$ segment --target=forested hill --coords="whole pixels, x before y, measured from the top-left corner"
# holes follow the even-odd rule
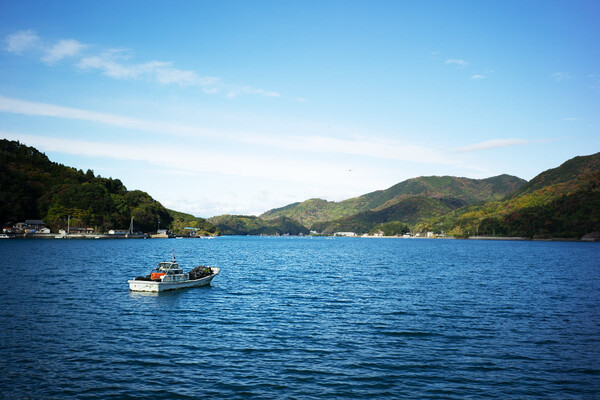
[[[129,229],[131,217],[134,217],[134,230],[144,232],[156,231],[158,217],[162,228],[172,227],[175,215],[180,226],[192,220],[207,233],[216,233],[217,229],[212,224],[189,215],[169,211],[147,193],[139,190],[129,191],[119,179],[105,178],[96,175],[90,169],[85,172],[50,161],[47,156],[34,148],[23,145],[16,141],[0,140],[0,224],[22,222],[28,219],[41,219],[54,231],[66,227],[68,215],[71,217],[71,226],[90,227],[99,232],[105,232],[111,229]]]
[[[309,230],[297,222],[287,217],[281,217],[269,220],[264,220],[256,216],[236,215],[222,215],[213,217],[208,220],[213,224],[225,235],[305,235],[309,234]]]
[[[556,168],[542,172],[519,190],[500,201],[494,201],[470,206],[453,211],[443,216],[431,219],[417,226],[417,230],[444,230],[454,236],[486,235],[515,236],[539,238],[580,238],[586,236],[593,238],[600,236],[600,152],[592,155],[575,157]]]
[[[284,216],[294,219],[307,226],[311,226],[316,223],[337,220],[367,211],[380,211],[415,196],[437,199],[454,208],[483,201],[497,200],[516,190],[527,182],[522,179],[508,175],[501,175],[485,179],[474,179],[445,176],[434,176],[413,178],[399,183],[387,189],[373,192],[354,198],[339,202],[335,202],[318,199],[312,199],[299,203],[294,203],[284,207],[268,211],[260,216],[264,219],[272,219]]]
[[[522,186],[511,195],[512,199],[524,194],[531,193],[548,186],[564,183],[575,180],[583,180],[596,174],[600,171],[600,153],[596,153],[588,156],[577,156],[565,162],[558,167],[547,170],[539,174],[526,184]]]

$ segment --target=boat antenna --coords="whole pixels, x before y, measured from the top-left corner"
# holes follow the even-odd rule
[[[173,254],[173,261],[175,264],[176,260],[174,249],[172,250]]]

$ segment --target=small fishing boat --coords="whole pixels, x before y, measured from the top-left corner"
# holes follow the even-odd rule
[[[140,276],[134,279],[128,281],[130,291],[159,292],[178,289],[196,287],[208,285],[216,275],[220,272],[220,268],[211,267],[202,265],[194,267],[190,272],[184,272],[179,266],[173,253],[173,261],[163,262],[159,262],[157,267],[150,272],[147,276]]]

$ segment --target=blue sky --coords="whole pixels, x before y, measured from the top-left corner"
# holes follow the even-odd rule
[[[337,201],[388,187],[409,178],[427,175],[448,175],[483,178],[505,173],[528,179],[571,158],[600,151],[600,2],[596,1],[281,1],[277,2],[243,1],[0,1],[0,136],[39,148],[54,161],[122,180],[128,188],[145,190],[167,207],[205,217],[223,214],[259,214],[270,209],[314,197]]]

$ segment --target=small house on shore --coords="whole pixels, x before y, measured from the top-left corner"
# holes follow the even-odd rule
[[[27,220],[24,222],[19,222],[13,225],[9,223],[7,226],[3,227],[3,233],[34,233],[39,232],[43,229],[47,229],[43,220]]]

